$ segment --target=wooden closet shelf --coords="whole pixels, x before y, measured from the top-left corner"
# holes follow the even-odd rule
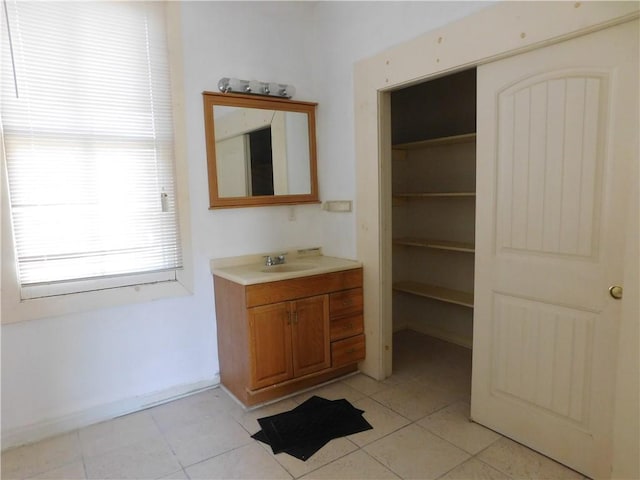
[[[414,193],[394,193],[392,196],[399,199],[424,198],[451,197],[475,197],[477,193],[473,192],[416,192]]]
[[[473,293],[465,292],[417,282],[408,281],[398,282],[393,284],[393,289],[401,292],[408,293],[445,302],[472,308],[474,300]]]
[[[406,143],[393,145],[392,148],[398,150],[407,150],[438,146],[447,145],[466,143],[470,143],[476,141],[476,133],[465,134],[445,137],[436,138],[432,139]]]
[[[459,242],[411,237],[394,238],[393,241],[394,244],[418,247],[454,251],[473,253],[475,249],[472,243]]]

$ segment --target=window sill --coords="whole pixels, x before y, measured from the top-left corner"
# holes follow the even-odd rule
[[[174,281],[178,281],[176,269],[170,271],[124,275],[72,281],[65,281],[24,286],[21,290],[21,301],[34,299],[98,291],[106,290],[115,288],[132,287],[139,287],[143,285]]]
[[[190,282],[184,282],[179,278],[177,280],[135,285],[46,297],[21,300],[18,288],[3,291],[2,300],[2,324],[6,324],[97,310],[121,306],[140,304],[151,301],[192,295],[192,289],[187,286]]]

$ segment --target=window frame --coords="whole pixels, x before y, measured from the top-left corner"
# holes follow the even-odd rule
[[[4,324],[39,318],[49,317],[167,298],[193,295],[193,273],[189,211],[188,179],[184,101],[183,70],[180,4],[176,2],[164,2],[171,85],[174,137],[176,201],[178,212],[178,226],[181,243],[183,264],[182,268],[159,273],[122,275],[117,277],[92,279],[28,286],[24,290],[19,283],[11,217],[4,145],[0,141],[0,215],[0,254],[2,300],[0,322]],[[84,291],[69,292],[70,287],[81,285]],[[28,290],[40,291],[34,299]]]

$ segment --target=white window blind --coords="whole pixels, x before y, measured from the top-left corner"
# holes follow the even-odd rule
[[[160,3],[142,2],[38,2],[7,0],[4,4],[1,47],[1,120],[9,183],[10,203],[20,284],[25,287],[90,279],[128,278],[123,284],[172,279],[182,262],[175,194],[173,129],[164,6]],[[165,272],[158,277],[148,275],[155,272]]]

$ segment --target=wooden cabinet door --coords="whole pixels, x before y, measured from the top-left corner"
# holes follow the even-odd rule
[[[295,376],[300,376],[328,368],[331,364],[330,349],[329,299],[328,295],[319,295],[292,302],[292,333],[293,367]]]
[[[294,376],[291,345],[291,319],[289,302],[283,302],[248,309],[249,327],[249,338],[251,354],[251,389],[257,389],[288,380]]]

